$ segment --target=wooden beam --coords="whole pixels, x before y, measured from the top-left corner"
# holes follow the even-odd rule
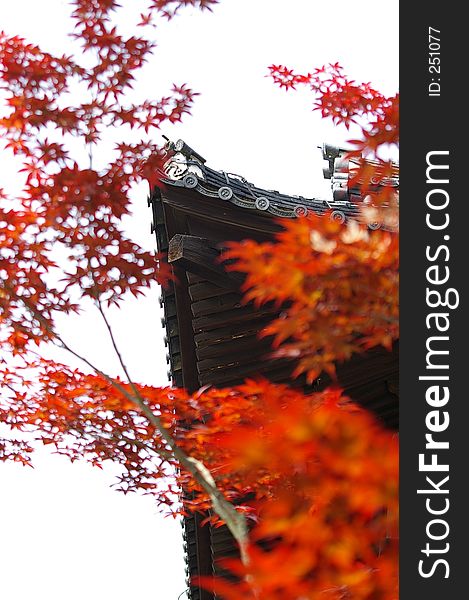
[[[240,324],[242,326],[249,321],[259,321],[265,318],[272,320],[278,315],[278,308],[266,305],[262,308],[255,312],[251,306],[244,306],[235,309],[193,318],[192,323],[194,332],[208,331],[225,327],[236,324]]]
[[[169,241],[168,256],[168,262],[173,265],[194,273],[213,283],[227,289],[233,289],[233,285],[239,286],[243,283],[245,276],[237,272],[227,272],[219,260],[221,252],[210,241],[206,239],[188,235],[177,234]]]
[[[192,314],[196,317],[204,316],[239,308],[242,306],[242,295],[238,293],[226,293],[222,295],[198,301],[192,302],[191,306]]]
[[[192,302],[195,302],[207,299],[225,295],[231,291],[226,288],[222,288],[214,284],[210,283],[206,281],[193,283],[191,284],[188,273],[188,279],[189,283],[188,292]],[[236,292],[237,290],[236,284],[233,283],[233,287],[232,292]]]
[[[270,315],[265,318],[258,320],[232,324],[226,327],[203,331],[193,334],[194,340],[197,348],[204,347],[210,345],[216,345],[220,343],[228,343],[233,344],[234,339],[238,340],[243,337],[248,336],[257,335],[266,325],[272,321],[272,315]]]

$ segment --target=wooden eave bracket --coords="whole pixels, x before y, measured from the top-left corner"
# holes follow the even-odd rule
[[[209,240],[194,236],[180,234],[176,234],[169,242],[168,255],[168,262],[173,265],[195,274],[224,288],[231,289],[238,287],[242,284],[245,278],[244,274],[236,272],[227,272],[224,267],[220,262],[220,257],[221,251]]]

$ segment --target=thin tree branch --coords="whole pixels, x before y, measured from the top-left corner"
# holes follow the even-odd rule
[[[107,328],[110,339],[119,362],[124,373],[130,385],[132,390],[136,397],[141,397],[140,393],[136,387],[130,375],[117,344],[113,331],[104,311],[101,300],[100,301],[99,296],[96,300],[96,305]]]
[[[121,366],[133,391],[133,397],[126,394],[129,400],[133,401],[142,411],[151,423],[159,431],[161,436],[171,449],[175,457],[192,475],[196,481],[200,484],[210,497],[213,507],[218,516],[223,519],[239,544],[242,560],[247,563],[247,539],[248,531],[245,517],[236,511],[232,504],[228,502],[217,486],[210,472],[201,461],[187,455],[177,444],[171,434],[162,423],[160,418],[149,408],[131,378],[115,339],[112,329],[102,307],[101,301],[97,297],[96,304],[108,330],[111,341]]]
[[[248,534],[248,529],[245,516],[238,512],[218,488],[210,472],[201,461],[189,456],[180,448],[170,432],[161,421],[160,417],[153,412],[129,377],[109,324],[106,318],[104,319],[110,333],[113,345],[122,366],[132,388],[133,394],[129,393],[120,383],[96,366],[88,359],[69,346],[55,331],[46,319],[41,315],[39,311],[24,298],[20,298],[21,301],[52,337],[53,343],[65,350],[87,365],[120,392],[131,402],[138,407],[148,420],[155,428],[171,450],[175,459],[192,475],[194,479],[208,495],[212,503],[214,510],[225,523],[239,545],[241,559],[246,566],[249,561],[247,552]]]

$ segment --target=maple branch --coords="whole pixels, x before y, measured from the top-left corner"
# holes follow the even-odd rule
[[[139,408],[165,441],[180,464],[188,470],[195,480],[209,496],[214,510],[225,523],[239,545],[242,562],[246,565],[248,564],[247,546],[248,540],[248,529],[245,517],[237,511],[218,488],[210,472],[201,461],[187,455],[177,444],[170,432],[164,425],[161,420],[149,407],[134,384],[129,380],[134,393],[130,394],[122,385],[97,367],[86,358],[69,347],[59,336],[55,334],[62,348],[81,360],[104,378],[124,395],[130,401]],[[155,451],[160,454],[160,450]]]
[[[15,395],[16,395],[16,391],[11,384],[8,383],[4,381],[3,383],[2,381],[2,385],[7,388]]]
[[[247,552],[248,538],[248,529],[245,516],[238,512],[218,488],[210,472],[204,464],[199,460],[189,456],[180,448],[170,432],[162,422],[159,416],[155,414],[147,404],[139,391],[129,377],[128,372],[117,345],[109,323],[101,306],[101,311],[111,337],[112,342],[122,367],[131,386],[133,393],[129,393],[121,384],[67,344],[35,307],[28,302],[26,298],[20,297],[21,301],[25,306],[42,325],[52,337],[53,343],[65,350],[86,364],[94,371],[101,376],[131,402],[138,407],[148,420],[155,428],[171,450],[175,459],[185,468],[208,495],[211,501],[214,510],[217,514],[226,524],[239,546],[241,559],[246,566],[249,561]],[[159,450],[155,449],[164,459],[165,457]]]
[[[247,539],[248,531],[245,517],[236,511],[232,504],[228,502],[216,485],[215,481],[209,470],[201,461],[187,455],[177,444],[170,432],[163,424],[160,419],[148,406],[131,378],[116,341],[113,331],[102,307],[102,304],[98,296],[96,303],[108,331],[112,344],[125,375],[133,392],[133,396],[123,390],[127,398],[140,408],[149,421],[159,432],[161,436],[171,449],[175,458],[189,471],[210,497],[214,510],[227,525],[233,536],[239,544],[241,556],[244,564],[248,563],[247,550]]]

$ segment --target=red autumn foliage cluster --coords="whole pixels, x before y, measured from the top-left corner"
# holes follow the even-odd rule
[[[381,150],[399,146],[399,93],[388,98],[373,88],[370,83],[360,83],[348,78],[340,64],[336,63],[316,68],[313,72],[302,75],[282,65],[270,65],[269,70],[274,83],[287,90],[296,88],[301,85],[308,87],[314,95],[314,109],[319,111],[324,118],[330,118],[337,125],[344,125],[348,130],[352,124],[360,127],[360,137],[348,141],[351,146],[349,157],[355,165],[354,172],[349,185],[359,185],[364,196],[370,193],[377,208],[384,206],[391,209],[384,214],[385,219],[395,226],[398,200],[394,187],[390,184],[392,176],[396,173],[396,167]],[[369,210],[367,215],[369,222],[376,220],[380,213],[376,210]],[[379,194],[375,193],[379,185]]]
[[[248,551],[250,562],[244,566],[240,560],[228,560],[225,565],[242,578],[238,586],[233,586],[221,580],[203,582],[228,600],[242,598],[312,598],[326,589],[330,598],[342,598],[345,592],[355,599],[396,598],[396,560],[397,486],[398,476],[397,440],[379,426],[369,414],[350,403],[337,390],[305,395],[288,387],[263,381],[248,381],[244,385],[224,390],[208,389],[193,395],[179,389],[160,389],[138,385],[140,393],[188,455],[204,462],[227,497],[254,521]],[[188,474],[183,472],[175,479],[168,476],[168,464],[178,466],[171,451],[142,413],[124,394],[100,376],[83,374],[64,365],[41,361],[33,377],[20,374],[4,374],[11,389],[18,383],[29,392],[16,394],[14,410],[2,415],[15,430],[36,429],[44,444],[53,444],[58,452],[76,460],[84,457],[99,467],[107,460],[120,464],[124,469],[117,486],[124,491],[138,490],[154,495],[160,504],[173,505],[180,486],[197,495],[192,508],[198,510],[210,509],[210,500]],[[129,384],[119,383],[129,392]]]
[[[256,524],[251,531],[248,566],[236,560],[226,560],[224,565],[240,577],[241,583],[234,588],[220,580],[206,583],[228,600],[243,598],[289,599],[325,597],[333,599],[397,598],[397,566],[394,536],[397,516],[397,461],[396,440],[377,426],[372,417],[341,399],[339,391],[329,390],[321,394],[301,395],[285,387],[268,384],[247,382],[242,388],[243,400],[235,412],[231,406],[226,409],[233,426],[227,427],[224,408],[214,419],[221,433],[209,436],[208,449],[215,442],[214,452],[223,456],[220,478],[234,470],[242,483],[257,494],[251,504],[256,510]]]
[[[7,147],[22,161],[25,178],[24,192],[17,199],[0,192],[0,260],[1,382],[0,419],[13,433],[0,441],[0,459],[30,464],[33,450],[25,432],[74,460],[83,458],[98,466],[112,460],[123,467],[118,489],[153,494],[159,503],[180,511],[176,500],[182,485],[191,498],[184,510],[205,510],[214,504],[209,492],[180,459],[181,455],[202,463],[223,495],[252,523],[244,561],[231,559],[226,566],[239,576],[239,584],[204,581],[228,600],[251,598],[279,600],[314,599],[393,600],[397,599],[397,552],[394,535],[397,521],[397,440],[335,389],[309,394],[262,380],[223,390],[206,389],[192,395],[181,389],[159,388],[113,378],[97,370],[91,374],[42,358],[43,345],[53,342],[76,355],[55,330],[56,314],[78,311],[82,297],[92,298],[105,320],[104,306],[122,301],[126,293],[140,294],[155,281],[164,284],[171,275],[163,260],[143,250],[124,233],[121,221],[129,212],[129,189],[143,177],[152,181],[162,155],[145,134],[188,113],[195,95],[186,85],[176,85],[168,98],[126,105],[123,98],[154,47],[148,37],[120,35],[111,18],[118,5],[114,0],[73,0],[73,34],[93,60],[80,65],[72,56],[53,56],[20,38],[0,34],[0,73],[7,109],[0,123]],[[245,298],[259,304],[272,300],[288,306],[264,333],[274,336],[276,352],[297,358],[297,373],[305,372],[311,380],[324,370],[333,376],[335,363],[378,343],[388,347],[398,334],[398,234],[369,230],[355,223],[345,228],[324,218],[307,217],[286,223],[274,243],[231,244],[226,257],[236,261],[232,267],[247,273]],[[363,138],[353,144],[357,167],[355,177],[366,193],[391,176],[393,165],[378,156],[382,145],[398,143],[397,98],[385,98],[369,85],[349,81],[338,64],[301,76],[284,67],[270,67],[275,81],[285,88],[310,85],[322,114],[345,126],[357,121],[363,129]],[[99,169],[81,167],[67,141],[77,135],[94,149],[106,127],[142,131],[141,142],[120,141],[107,165]],[[215,0],[149,0],[147,12],[140,16],[140,25],[151,25],[157,16],[171,18],[184,4],[209,9]],[[70,89],[84,89],[83,102],[68,104]],[[384,204],[395,200],[395,193],[381,185]],[[359,159],[364,151],[374,160],[366,162]]]
[[[323,118],[331,118],[336,125],[344,125],[347,129],[353,124],[358,124],[362,126],[363,139],[356,140],[356,145],[369,153],[376,154],[382,144],[397,144],[399,139],[399,94],[388,98],[372,87],[370,83],[358,83],[354,80],[349,79],[340,64],[336,63],[315,68],[313,73],[309,73],[305,75],[297,74],[292,70],[282,65],[270,65],[269,70],[273,81],[282,88],[289,89],[295,89],[300,85],[305,85],[310,88],[315,97],[314,108],[320,111]]]
[[[236,259],[233,268],[247,273],[245,284],[245,298],[259,305],[273,300],[280,304],[289,301],[281,316],[264,329],[263,335],[273,335],[277,355],[299,358],[294,376],[305,372],[311,382],[324,371],[334,376],[336,362],[348,360],[354,353],[378,345],[390,348],[393,340],[398,337],[398,239],[395,234],[382,231],[369,232],[363,226],[353,223],[346,227],[325,217],[311,216],[284,224],[284,231],[278,234],[275,242],[258,243],[248,240],[240,244],[233,244],[225,254],[227,258]]]

